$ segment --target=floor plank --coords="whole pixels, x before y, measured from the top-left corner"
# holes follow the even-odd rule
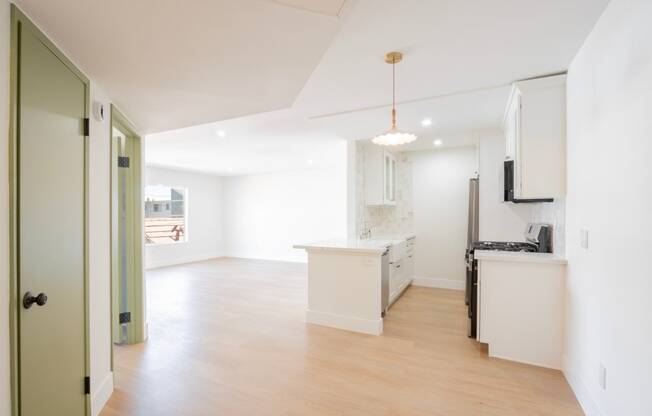
[[[412,286],[388,312],[383,336],[376,337],[307,324],[303,320],[306,303],[306,266],[301,264],[238,259],[217,259],[209,261],[152,270],[147,273],[149,340],[144,344],[116,348],[115,392],[100,416],[155,415],[247,415],[326,416],[359,415],[462,416],[583,415],[561,372],[486,357],[486,349],[466,337],[465,309],[462,292]]]

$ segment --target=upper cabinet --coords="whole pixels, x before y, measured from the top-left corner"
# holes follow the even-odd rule
[[[364,149],[365,163],[364,161],[365,181],[365,199],[367,205],[396,205],[396,168],[397,162],[395,156],[381,147],[374,145],[366,145]]]
[[[506,160],[514,160],[513,184],[514,198],[521,200],[534,200],[565,197],[566,166],[566,75],[559,75],[515,82],[505,111],[504,126],[506,149]]]

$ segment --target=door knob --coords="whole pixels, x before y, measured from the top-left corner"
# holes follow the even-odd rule
[[[40,306],[44,306],[47,302],[48,298],[46,294],[45,293],[41,293],[36,296],[32,296],[32,292],[28,292],[24,295],[23,300],[23,305],[25,309],[29,309],[35,303]]]

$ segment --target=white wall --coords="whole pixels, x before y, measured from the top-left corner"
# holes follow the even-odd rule
[[[652,314],[650,298],[652,291],[652,265],[650,258],[652,243],[652,167],[652,24],[652,2],[648,0],[612,0],[569,69],[568,82],[568,155],[567,240],[566,249],[568,258],[565,372],[589,415],[640,416],[652,414]],[[599,362],[607,367],[607,388],[603,391],[598,384]],[[580,229],[589,230],[589,248],[580,248]]]
[[[501,131],[483,133],[479,135],[479,184],[480,189],[479,196],[479,241],[524,241],[524,229],[532,216],[532,206],[528,204],[503,203],[503,163],[505,159],[505,139]]]
[[[182,243],[147,245],[145,255],[146,268],[158,267],[207,259],[221,256],[224,252],[223,201],[223,179],[216,176],[155,167],[147,167],[145,183],[149,185],[163,185],[187,189],[187,214],[186,223],[187,241]]]
[[[110,370],[110,324],[109,259],[110,252],[109,233],[110,228],[109,203],[109,130],[108,121],[101,123],[92,120],[89,144],[89,207],[89,290],[91,405],[93,415],[97,415],[113,388],[113,376]],[[0,317],[0,392],[0,416],[9,416],[10,408],[9,382],[10,378],[9,368],[8,297],[9,290],[8,251],[8,172],[8,136],[9,34],[10,22],[9,3],[5,0],[0,0],[0,72],[0,168],[0,229],[4,230],[0,235]],[[98,85],[91,81],[91,101],[100,100],[108,107],[110,101]]]
[[[10,393],[9,324],[9,235],[7,231],[9,226],[8,159],[9,115],[9,55],[10,33],[10,9],[8,1],[0,0],[0,231],[0,281],[0,416],[10,416]]]
[[[416,235],[415,276],[417,284],[426,284],[427,279],[435,279],[434,286],[463,289],[465,280],[465,267],[463,259],[467,243],[468,213],[469,179],[474,176],[477,170],[477,158],[475,145],[455,148],[410,153],[409,158],[412,164],[414,230]]]
[[[110,289],[110,130],[110,122],[107,117],[104,121],[100,122],[91,117],[89,147],[89,268],[89,301],[91,372],[91,410],[93,415],[97,415],[113,391],[113,375],[111,371],[111,335],[110,310],[111,306]],[[110,105],[110,99],[97,84],[91,81],[91,102],[98,101],[104,103],[107,109]]]
[[[227,255],[237,257],[303,262],[307,260],[305,251],[291,248],[295,244],[343,237],[347,236],[347,194],[346,151],[344,142],[341,161],[330,168],[232,177],[225,178],[224,196],[225,206],[225,222]]]

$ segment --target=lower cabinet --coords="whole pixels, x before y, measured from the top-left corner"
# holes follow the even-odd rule
[[[563,323],[565,288],[565,263],[550,263],[478,260],[478,341],[488,344],[489,356],[561,370],[563,339]]]
[[[406,288],[412,281],[414,273],[414,237],[401,244],[402,245],[399,250],[394,251],[400,253],[400,255],[393,259],[390,263],[390,304],[396,301],[401,295]]]

